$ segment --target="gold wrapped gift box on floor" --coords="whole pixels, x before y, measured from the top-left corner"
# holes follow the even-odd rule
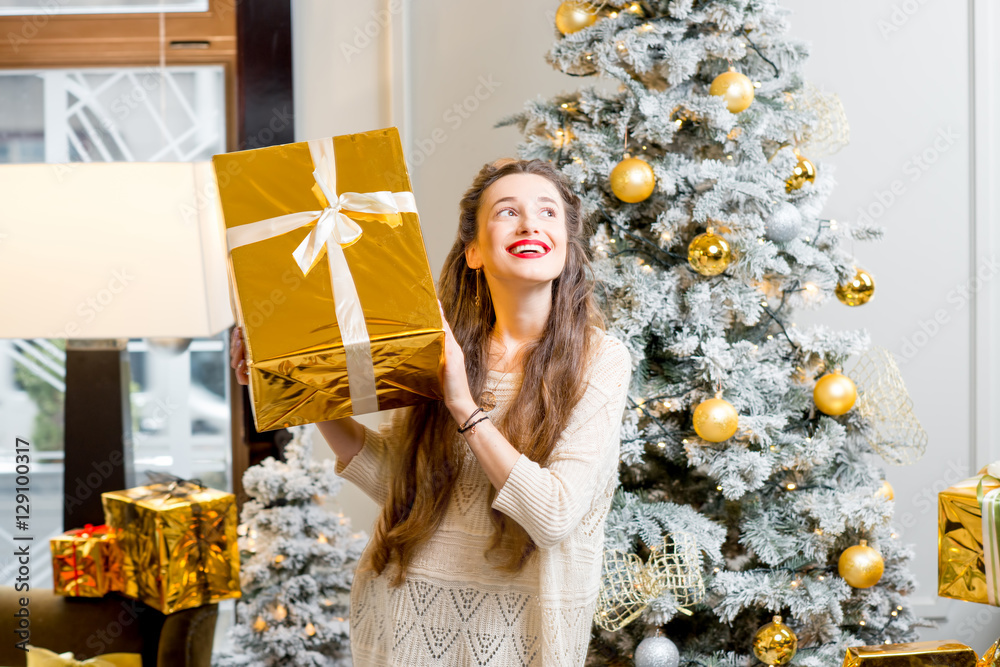
[[[88,526],[84,528],[68,531],[64,535],[50,539],[50,547],[52,556],[54,593],[61,595],[79,597],[102,597],[112,591],[121,591],[124,587],[122,576],[122,554],[111,530],[106,526]]]
[[[976,476],[958,483],[939,494],[939,538],[938,595],[945,597],[1000,606],[1000,501],[1000,464],[995,463],[985,468]]]
[[[397,129],[390,129],[213,156],[227,233],[230,278],[237,320],[244,329],[251,396],[256,429],[263,431],[395,408],[442,397],[437,372],[443,357],[444,336],[441,317]]]
[[[954,641],[929,641],[923,642],[854,647],[847,648],[843,667],[977,667],[978,656],[972,648]]]
[[[235,495],[179,480],[102,494],[106,522],[114,531],[122,552],[123,593],[166,614],[240,596],[239,560]]]

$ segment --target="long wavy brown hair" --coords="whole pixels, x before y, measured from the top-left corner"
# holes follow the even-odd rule
[[[598,342],[593,327],[604,330],[603,319],[594,300],[579,200],[561,174],[549,162],[505,159],[483,166],[461,201],[458,235],[446,261],[437,287],[444,311],[464,355],[472,396],[479,396],[486,385],[492,336],[496,318],[486,281],[467,265],[466,249],[476,241],[479,232],[478,215],[485,191],[495,182],[510,174],[535,174],[546,178],[556,187],[564,204],[568,243],[565,266],[552,285],[552,306],[541,338],[523,347],[521,353],[522,385],[502,420],[496,426],[514,447],[530,459],[544,466],[584,390],[580,369],[586,368]],[[387,499],[373,533],[370,566],[379,574],[395,559],[400,566],[394,585],[402,584],[415,551],[431,537],[444,517],[464,456],[461,439],[456,436],[456,423],[441,400],[410,407],[404,423],[405,433],[392,457]],[[501,512],[490,509],[494,532],[483,555],[498,569],[508,572],[520,571],[537,547],[523,527]],[[497,491],[491,486],[488,502],[491,506]],[[476,306],[477,280],[482,302]]]

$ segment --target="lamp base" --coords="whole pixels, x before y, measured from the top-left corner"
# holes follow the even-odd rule
[[[104,340],[68,340],[66,362],[64,486],[64,530],[103,522],[101,493],[133,487],[133,445],[129,404],[130,372],[126,339]]]

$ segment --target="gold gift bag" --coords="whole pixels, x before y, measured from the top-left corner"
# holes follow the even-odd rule
[[[987,466],[976,476],[962,481],[939,494],[939,557],[938,562],[939,596],[1000,606],[1000,501],[1000,462]]]
[[[847,648],[843,667],[976,667],[978,657],[974,650],[967,646],[954,641],[927,641],[922,642],[854,647]]]
[[[96,526],[88,525],[84,528],[67,531],[64,535],[49,539],[52,558],[54,591],[58,595],[78,597],[102,597],[112,591],[121,591],[124,587],[122,576],[122,555],[112,530],[104,525]]]
[[[389,129],[213,156],[227,233],[230,282],[235,291],[234,312],[245,333],[250,392],[256,429],[263,431],[406,406],[442,396],[437,373],[443,358],[444,337],[441,317],[397,130]]]
[[[123,593],[166,614],[240,596],[239,561],[235,496],[183,480],[179,480],[101,494],[106,522],[114,531],[122,552]]]

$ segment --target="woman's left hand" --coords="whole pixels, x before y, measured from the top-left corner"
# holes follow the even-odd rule
[[[476,407],[469,386],[463,351],[456,339],[445,316],[439,300],[445,337],[444,364],[439,370],[439,378],[444,394],[445,405],[460,424]]]

